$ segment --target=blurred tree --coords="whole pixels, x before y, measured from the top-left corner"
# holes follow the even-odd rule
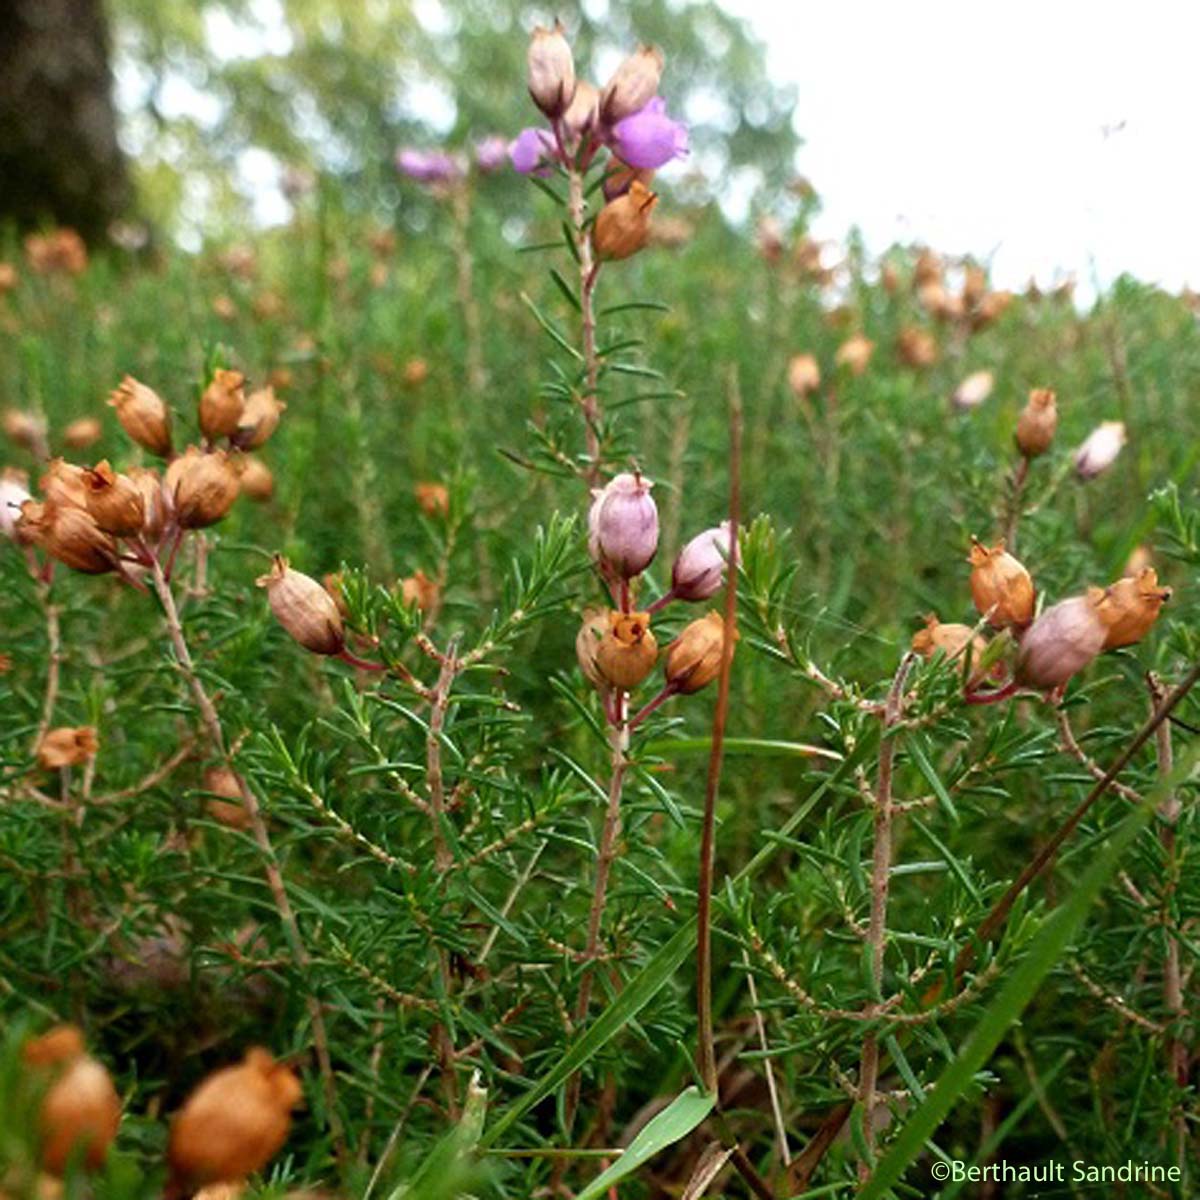
[[[744,23],[710,0],[564,0],[552,8],[506,0],[372,0],[113,0],[121,63],[141,86],[126,117],[142,184],[155,190],[150,209],[161,219],[186,189],[168,182],[172,172],[202,175],[211,210],[226,207],[231,221],[241,220],[235,193],[247,187],[240,166],[247,151],[267,151],[279,167],[312,168],[341,180],[350,207],[391,207],[397,197],[391,156],[400,141],[465,146],[490,132],[510,136],[536,118],[523,84],[527,32],[559,15],[570,30],[581,73],[603,83],[622,55],[641,41],[662,45],[669,56],[662,89],[673,110],[693,123],[693,163],[708,179],[727,179],[741,168],[753,168],[748,185],[778,190],[789,180],[798,139],[791,125],[792,95],[767,79],[763,48]]]
[[[101,235],[130,197],[125,163],[118,144],[112,96],[107,27],[100,0],[5,0],[0,5],[0,180],[0,217],[11,217],[24,227],[52,220],[73,226],[90,239]]]

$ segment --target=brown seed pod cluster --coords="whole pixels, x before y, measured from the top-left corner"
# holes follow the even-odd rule
[[[269,467],[244,452],[262,447],[275,431],[285,406],[269,385],[246,395],[241,372],[218,369],[201,395],[198,416],[203,441],[176,454],[170,409],[156,390],[127,375],[108,399],[124,432],[141,450],[168,461],[164,472],[140,463],[121,470],[107,458],[85,468],[58,458],[50,461],[38,482],[39,495],[30,494],[25,477],[7,469],[0,481],[0,532],[83,574],[115,573],[135,587],[145,587],[145,573],[158,566],[167,577],[185,533],[215,524],[226,516],[241,493],[261,502],[271,498],[274,482]],[[5,433],[36,455],[43,456],[47,432],[41,417],[9,411],[5,416]],[[68,425],[63,441],[77,448],[92,445],[102,433],[97,419],[86,416]]]

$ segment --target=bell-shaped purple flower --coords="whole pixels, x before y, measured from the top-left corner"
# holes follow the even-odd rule
[[[521,131],[508,147],[508,153],[514,169],[519,173],[528,175],[537,172],[547,160],[553,157],[555,150],[554,138],[548,130],[538,127],[527,127]]]
[[[617,122],[612,129],[612,146],[620,158],[631,167],[646,169],[658,169],[670,161],[686,155],[689,149],[689,133],[686,125],[668,116],[664,99],[656,96],[640,111]]]
[[[679,553],[673,566],[671,592],[674,597],[687,601],[700,601],[708,599],[719,591],[724,579],[727,565],[731,560],[736,562],[736,552],[731,548],[730,525],[727,520],[718,526],[707,529],[689,541]]]
[[[397,151],[395,162],[397,169],[403,174],[419,182],[431,185],[447,184],[456,181],[462,174],[462,168],[459,162],[453,155],[439,151],[430,151],[409,147],[403,147]]]
[[[589,514],[589,549],[595,559],[623,579],[630,579],[644,571],[653,560],[658,547],[659,527],[657,507],[649,492],[653,484],[636,474],[622,473],[611,480],[604,489],[598,491]]]
[[[498,135],[490,135],[477,142],[474,148],[475,161],[479,171],[490,174],[498,170],[508,161],[508,140]]]

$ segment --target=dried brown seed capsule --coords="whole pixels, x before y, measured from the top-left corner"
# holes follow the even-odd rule
[[[170,414],[164,401],[152,389],[127,375],[117,389],[112,392],[109,401],[127,435],[136,443],[157,456],[167,458],[171,453]]]
[[[599,212],[593,230],[593,245],[599,259],[613,261],[626,259],[644,247],[649,239],[651,213],[659,198],[639,180],[633,179],[627,192],[606,204]]]
[[[314,653],[325,655],[339,655],[346,645],[342,619],[334,600],[318,581],[289,567],[286,559],[279,555],[275,555],[271,572],[257,580],[258,586],[266,588],[271,609],[281,625],[300,645]]]
[[[38,746],[37,753],[39,765],[46,770],[54,770],[84,764],[98,752],[98,740],[94,727],[59,727],[47,731]]]
[[[81,417],[68,424],[63,433],[63,438],[65,445],[72,449],[85,449],[91,446],[101,438],[103,429],[100,421],[94,417]]]
[[[43,519],[36,541],[46,552],[72,569],[87,574],[103,574],[115,569],[118,561],[118,547],[112,536],[101,530],[86,509],[47,502],[43,510]]]
[[[233,439],[235,445],[242,449],[255,449],[263,445],[273,434],[287,405],[276,397],[274,387],[268,386],[256,390],[247,397]]]
[[[186,453],[173,461],[167,469],[166,486],[178,524],[185,529],[203,528],[216,523],[226,515],[236,499],[239,491],[238,475],[226,452],[222,450],[206,453],[190,446]]]
[[[986,294],[978,303],[972,315],[971,323],[973,330],[981,330],[999,319],[1011,304],[1013,299],[1013,294],[1009,291],[998,291]]]
[[[128,476],[116,473],[106,459],[84,474],[87,510],[101,530],[118,537],[128,537],[141,532],[144,524],[145,504],[143,492],[137,483]]]
[[[11,262],[1,261],[0,266],[0,296],[15,289],[19,281],[19,274],[15,266]]]
[[[161,534],[165,523],[167,507],[163,489],[163,482],[157,471],[151,467],[131,467],[126,473],[141,494],[143,507],[142,536],[149,540],[157,539]]]
[[[632,689],[642,682],[654,667],[657,657],[657,643],[650,629],[650,618],[648,613],[624,613],[612,611],[608,614],[608,628],[595,650],[595,663],[602,677],[612,686],[626,690]]]
[[[640,112],[657,93],[664,64],[663,53],[655,47],[644,44],[633,54],[624,59],[604,89],[600,102],[601,116],[606,124],[613,125],[624,118]]]
[[[966,265],[963,272],[962,299],[966,307],[974,309],[980,302],[987,292],[987,279],[985,271],[977,265]]]
[[[538,26],[533,30],[527,53],[527,85],[534,103],[552,120],[563,115],[573,99],[576,87],[576,79],[573,57],[562,23],[556,19],[553,29]]]
[[[401,595],[403,603],[410,606],[415,604],[417,608],[424,612],[432,612],[438,605],[441,592],[436,581],[428,577],[422,570],[418,569],[415,573],[401,581]]]
[[[904,364],[917,369],[923,369],[931,366],[937,362],[939,353],[936,341],[928,331],[910,326],[901,330],[897,339],[897,352]]]
[[[667,649],[664,668],[667,682],[674,690],[683,694],[690,694],[700,690],[719,675],[726,634],[725,623],[720,614],[713,611],[687,625]],[[739,635],[734,631],[734,641]]]
[[[609,611],[599,607],[590,607],[584,611],[582,623],[576,637],[576,651],[578,663],[583,674],[594,686],[602,688],[609,686],[601,671],[597,659],[599,646],[609,629]]]
[[[989,549],[976,539],[972,539],[972,546],[968,560],[972,567],[970,587],[977,610],[996,629],[1011,625],[1019,629],[1029,624],[1033,617],[1035,602],[1035,589],[1028,571],[1016,558],[1006,552],[1003,540]]]
[[[925,615],[925,628],[914,633],[911,643],[912,650],[929,660],[939,651],[951,662],[966,657],[969,649],[972,662],[970,682],[975,683],[982,679],[986,672],[980,669],[979,664],[988,644],[987,640],[965,624],[940,622],[935,613]]]
[[[202,394],[199,405],[199,422],[202,433],[211,440],[223,437],[232,437],[238,430],[246,402],[244,391],[244,375],[238,371],[218,368]]]
[[[274,489],[274,481],[273,474],[268,466],[256,457],[246,457],[238,466],[241,492],[249,498],[258,502],[265,502],[271,499]]]
[[[405,385],[410,388],[417,388],[425,383],[429,375],[429,368],[427,362],[420,358],[413,358],[405,363],[402,373],[402,378]]]
[[[1039,388],[1030,391],[1027,403],[1019,416],[1015,436],[1018,448],[1024,457],[1032,458],[1045,454],[1052,442],[1058,425],[1058,414],[1056,404],[1056,394],[1052,389]]]
[[[77,1158],[89,1169],[97,1169],[102,1165],[118,1130],[121,1114],[120,1100],[106,1068],[86,1053],[82,1035],[75,1026],[64,1025],[55,1028],[24,1046],[22,1057],[27,1066],[39,1071],[51,1071],[55,1077],[42,1099],[38,1120],[41,1164],[49,1173],[61,1175],[72,1158]]]
[[[788,382],[792,391],[797,397],[802,398],[820,387],[821,379],[819,366],[815,357],[811,354],[797,354],[790,359],[788,367]]]
[[[840,367],[845,367],[855,376],[860,376],[865,372],[874,351],[874,343],[861,334],[854,334],[839,346],[835,356],[835,362]]]
[[[919,252],[914,268],[914,286],[918,289],[922,286],[931,283],[940,283],[943,277],[944,265],[939,255],[928,247]]]
[[[239,777],[232,769],[223,766],[209,767],[204,773],[203,786],[206,791],[215,794],[206,801],[206,811],[217,822],[229,828],[246,831],[251,828],[250,814],[244,807]]]
[[[194,1187],[209,1183],[241,1180],[264,1167],[283,1145],[290,1129],[291,1111],[302,1099],[301,1084],[290,1066],[278,1063],[266,1050],[251,1048],[241,1064],[215,1071],[191,1093],[171,1126],[167,1156],[173,1180]]]
[[[61,458],[56,458],[51,462],[39,481],[39,487],[47,503],[67,507],[87,508],[87,487],[84,468],[67,462]]]
[[[448,489],[444,484],[433,482],[418,482],[414,488],[414,494],[419,507],[428,517],[447,516],[449,512],[450,498]]]
[[[1122,578],[1105,590],[1104,598],[1099,607],[1099,614],[1107,629],[1103,649],[1109,650],[1137,643],[1148,633],[1158,618],[1162,606],[1172,596],[1172,589],[1159,586],[1156,571],[1151,567],[1145,567],[1134,577]]]

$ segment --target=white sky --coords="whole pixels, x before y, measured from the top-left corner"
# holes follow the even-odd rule
[[[1020,288],[1032,274],[1044,285],[1073,274],[1085,299],[1095,278],[1105,285],[1124,270],[1172,289],[1200,282],[1200,162],[1197,158],[1195,76],[1200,45],[1200,2],[1193,0],[821,0],[719,0],[729,11],[747,18],[767,47],[769,72],[796,88],[795,127],[804,141],[796,168],[813,182],[824,204],[813,234],[840,243],[855,224],[874,253],[897,241],[923,241],[944,252],[990,259],[997,284]],[[250,0],[247,20],[232,29],[209,29],[214,46],[239,45],[245,54],[287,49],[279,0]],[[246,151],[237,172],[261,225],[287,219],[289,208],[278,187],[281,164],[260,151]],[[168,77],[162,106],[211,123],[213,100],[180,78]],[[146,85],[127,58],[118,58],[118,94],[129,113]],[[415,94],[404,98],[432,122],[452,100]],[[725,187],[726,206],[735,212],[749,197],[740,179]],[[419,0],[422,21],[436,19],[444,0]],[[205,196],[189,197],[201,226]],[[664,94],[671,95],[668,46]],[[136,127],[125,130],[136,153]]]
[[[1096,0],[991,0],[721,0],[727,10],[748,18],[767,45],[771,74],[797,86],[795,128],[805,140],[797,168],[813,182],[825,206],[813,232],[838,241],[856,223],[875,252],[895,241],[926,241],[944,252],[990,256],[998,283],[1019,287],[1033,274],[1045,284],[1057,273],[1074,273],[1085,293],[1094,273],[1105,284],[1124,270],[1171,288],[1200,283],[1200,163],[1197,159],[1197,55],[1200,50],[1200,5],[1186,0]]]

